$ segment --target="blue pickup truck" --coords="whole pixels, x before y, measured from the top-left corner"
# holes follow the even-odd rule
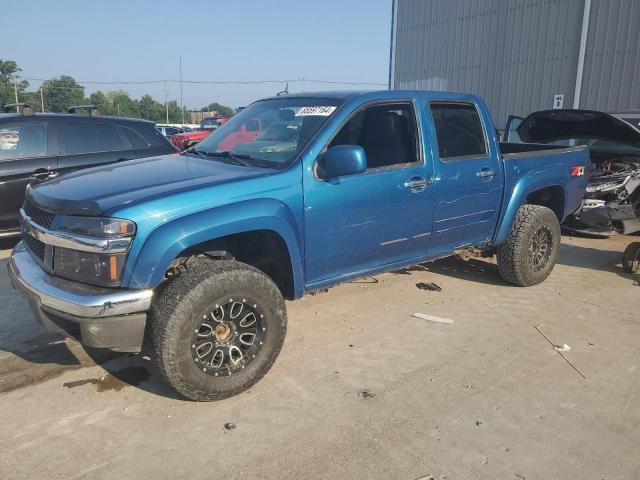
[[[537,284],[549,276],[559,254],[560,222],[580,205],[587,183],[589,155],[586,148],[527,144],[499,144],[486,105],[474,95],[423,91],[379,91],[289,95],[256,101],[187,152],[93,168],[29,186],[21,213],[23,241],[14,249],[8,266],[13,285],[25,294],[35,315],[47,328],[65,332],[88,346],[138,352],[147,343],[162,376],[178,393],[195,400],[218,400],[241,392],[262,378],[272,366],[283,344],[287,323],[284,299],[297,299],[307,293],[361,277],[467,251],[496,254],[500,275],[508,282],[522,287]]]

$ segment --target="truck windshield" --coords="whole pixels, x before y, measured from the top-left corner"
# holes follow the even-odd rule
[[[315,134],[335,112],[342,102],[338,99],[320,98],[279,98],[259,101],[243,110],[213,132],[194,148],[194,152],[222,161],[226,159],[242,157],[243,163],[254,166],[262,166],[270,168],[283,168],[293,160]]]

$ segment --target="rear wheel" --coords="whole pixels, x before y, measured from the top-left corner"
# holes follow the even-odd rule
[[[640,269],[640,242],[633,242],[628,245],[623,254],[623,259],[622,263],[623,269],[626,273],[637,273]]]
[[[154,359],[163,377],[172,388],[189,399],[201,401],[217,400],[238,394],[258,382],[272,366],[282,347],[286,331],[286,312],[283,297],[275,284],[262,272],[248,265],[233,261],[204,261],[188,265],[187,270],[175,279],[162,291],[152,307],[150,320]]]
[[[560,241],[560,226],[557,218],[553,211],[543,206],[525,204],[521,206],[516,216],[510,233],[506,240],[497,249],[497,261],[500,274],[507,281],[519,286],[531,286],[540,283],[546,279],[553,269],[558,257]]]

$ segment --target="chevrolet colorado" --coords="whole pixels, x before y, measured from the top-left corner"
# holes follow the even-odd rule
[[[471,249],[497,254],[498,271],[506,281],[519,286],[537,285],[550,274],[558,257],[561,221],[581,204],[587,182],[588,149],[581,147],[555,147],[526,144],[498,144],[486,104],[474,95],[425,91],[303,93],[255,101],[187,152],[104,166],[62,176],[28,187],[21,212],[23,241],[13,250],[9,265],[12,282],[28,298],[34,313],[47,328],[61,330],[90,346],[137,352],[146,340],[163,378],[179,393],[192,400],[216,400],[240,393],[259,381],[272,366],[283,344],[287,325],[285,301],[359,277],[387,271]],[[260,124],[260,137],[244,135],[248,125]]]

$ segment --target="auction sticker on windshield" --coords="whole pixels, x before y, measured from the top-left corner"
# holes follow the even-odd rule
[[[335,106],[307,106],[301,108],[294,116],[330,116],[337,107]]]

